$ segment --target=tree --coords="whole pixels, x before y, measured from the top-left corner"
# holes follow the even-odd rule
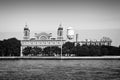
[[[1,56],[20,56],[20,45],[21,47],[20,41],[15,38],[9,38],[11,39],[4,40],[0,42],[0,46],[1,48],[0,47]]]
[[[76,45],[73,49],[72,51],[74,52],[75,56],[79,56],[79,52],[81,51],[79,51],[81,47],[79,46],[81,45]]]
[[[81,45],[80,51],[81,49],[80,54],[82,56],[89,56],[90,55],[89,52],[90,51],[87,45],[83,45],[82,47]]]
[[[74,54],[73,50],[74,46],[74,43],[72,42],[65,42],[67,43],[63,44],[62,48],[63,46],[63,55],[69,55]]]
[[[101,56],[101,53],[100,46],[96,46],[92,45],[90,46],[89,47],[89,56]]]
[[[51,46],[53,47],[46,47],[43,49],[44,55],[49,56],[54,56],[60,54],[60,48],[56,46]]]
[[[23,55],[27,56],[30,55],[31,55],[31,53],[32,47],[25,47],[23,50]]]
[[[101,55],[109,55],[109,51],[107,47],[105,46],[101,46]]]
[[[42,49],[36,46],[37,47],[33,47],[31,51],[31,52],[34,56],[41,55],[42,55]]]
[[[57,46],[52,46],[50,52],[51,50],[51,54],[52,52],[54,56],[59,55],[60,55],[60,53],[61,49]]]
[[[3,41],[0,41],[0,56],[4,56],[5,52],[5,48],[3,46]]]

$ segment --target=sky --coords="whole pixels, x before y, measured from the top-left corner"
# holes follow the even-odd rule
[[[100,38],[103,36],[107,36],[111,38],[112,39],[114,43],[113,45],[120,45],[120,38],[118,37],[120,33],[120,0],[0,0],[0,39],[9,38],[10,36],[9,32],[10,33],[14,34],[15,37],[22,36],[24,35],[20,34],[16,34],[16,32],[19,33],[23,33],[23,29],[26,23],[27,23],[28,27],[30,28],[31,32],[42,32],[46,31],[47,32],[51,31],[55,33],[60,23],[61,23],[65,31],[68,27],[73,27],[73,28],[79,35],[81,40],[86,38],[97,39],[98,39],[98,34]],[[83,38],[82,36],[87,36]],[[90,35],[85,35],[88,34]]]

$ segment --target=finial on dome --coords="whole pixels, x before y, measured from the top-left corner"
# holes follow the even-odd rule
[[[28,25],[27,27],[27,22],[25,22],[25,26],[27,29]]]
[[[58,29],[59,30],[63,30],[62,24],[60,22]]]
[[[25,25],[24,30],[29,30],[29,28],[27,24],[27,22],[25,22]]]
[[[62,24],[60,22],[59,27],[62,27]]]

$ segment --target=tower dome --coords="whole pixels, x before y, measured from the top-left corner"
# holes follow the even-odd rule
[[[27,23],[24,28],[24,30],[29,30],[29,29],[27,25]]]
[[[74,38],[74,31],[72,27],[68,27],[67,30],[67,38],[71,40],[72,39]]]
[[[63,30],[63,28],[61,24],[60,23],[58,30]]]

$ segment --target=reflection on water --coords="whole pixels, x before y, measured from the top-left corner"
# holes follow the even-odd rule
[[[118,60],[61,60],[63,61],[59,60],[1,60],[0,63],[0,80],[2,79],[7,80],[17,80],[15,79],[24,80],[43,80],[120,80],[120,61]]]

